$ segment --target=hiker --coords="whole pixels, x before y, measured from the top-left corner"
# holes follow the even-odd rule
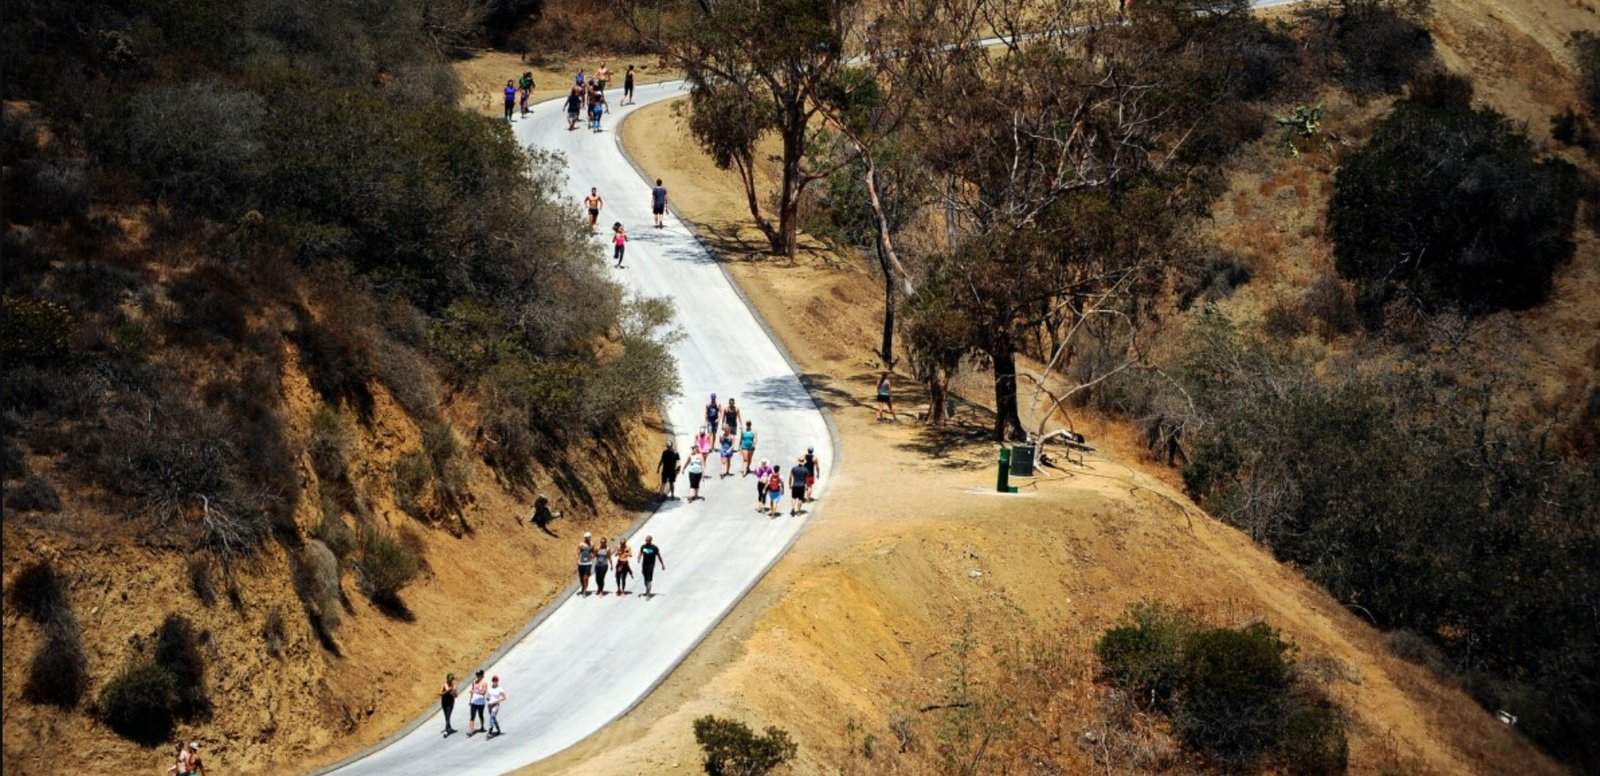
[[[719,450],[722,466],[722,470],[719,478],[725,478],[731,475],[731,462],[734,452],[734,444],[732,435],[725,429],[719,441]]]
[[[486,694],[488,721],[487,731],[490,738],[499,736],[502,732],[498,723],[498,713],[502,704],[507,698],[507,694],[499,679],[498,674],[491,678],[490,685]]]
[[[882,421],[886,409],[893,421],[898,422],[892,401],[892,389],[889,371],[883,372],[877,385],[878,420]]]
[[[653,542],[653,536],[647,536],[644,543],[640,548],[639,552],[642,568],[642,576],[646,587],[645,596],[649,597],[653,596],[653,578],[656,567],[658,563],[662,571],[666,570],[664,560],[659,549]]]
[[[658,463],[657,471],[661,478],[661,495],[667,499],[676,499],[675,492],[675,481],[678,471],[680,457],[674,446],[674,442],[669,439]]]
[[[715,434],[717,430],[717,424],[721,410],[717,402],[716,394],[712,393],[708,402],[705,408],[706,434]]]
[[[712,447],[712,437],[707,431],[702,430],[697,433],[691,454],[697,452],[704,457],[708,457]]]
[[[488,687],[484,679],[484,671],[480,669],[475,672],[475,679],[468,687],[469,701],[469,726],[468,739],[477,733],[480,726],[487,733],[487,725],[485,721],[485,709],[487,701],[487,691]]]
[[[455,732],[452,726],[451,719],[456,697],[459,691],[456,685],[456,675],[448,672],[439,694],[441,706],[445,724],[442,736],[447,737]]]
[[[587,82],[584,68],[580,68],[575,75],[575,85],[582,88]]]
[[[610,80],[611,72],[607,64],[603,60],[600,66],[596,73],[596,86],[598,91],[604,92]]]
[[[504,117],[507,122],[513,121],[513,111],[515,107],[517,95],[517,88],[514,81],[508,79],[504,91]]]
[[[190,741],[189,748],[188,773],[192,776],[205,776],[206,770],[199,750],[201,746],[198,741]]]
[[[802,456],[797,459],[797,463],[790,471],[790,496],[793,500],[791,507],[790,515],[792,516],[802,513],[806,498],[806,479],[810,476],[810,472],[805,465],[805,458]]]
[[[627,580],[631,573],[631,565],[632,551],[625,539],[619,539],[619,545],[616,552],[615,573],[615,579],[616,595],[622,596],[627,594],[626,588]]]
[[[628,65],[624,76],[623,95],[621,104],[626,105],[630,105],[634,103],[634,96],[635,80],[634,65]]]
[[[736,400],[732,397],[730,397],[727,404],[722,413],[724,431],[731,436],[739,432],[739,425],[741,418],[741,413],[736,404]]]
[[[187,776],[191,773],[190,768],[190,752],[183,742],[180,741],[176,743],[175,756],[175,764],[166,769],[166,773],[174,773],[178,776]]]
[[[593,570],[596,587],[598,595],[605,595],[605,586],[609,572],[612,552],[609,547],[607,538],[602,537],[596,550]]]
[[[588,595],[590,577],[593,569],[594,557],[594,548],[591,542],[591,533],[586,531],[583,535],[583,539],[578,547],[577,556],[577,568],[581,589],[581,595]]]
[[[740,436],[739,448],[743,464],[742,476],[749,476],[751,472],[751,465],[757,437],[751,422],[746,421],[744,429]]]
[[[758,500],[758,512],[767,511],[767,495],[768,481],[773,471],[767,458],[762,458],[754,471],[757,479],[756,485]]]
[[[766,489],[769,517],[776,519],[778,506],[783,494],[783,482],[782,473],[775,465],[770,470],[767,476]]]
[[[533,512],[530,517],[530,522],[539,528],[548,531],[548,525],[555,519],[561,517],[562,512],[554,512],[550,509],[548,498],[540,493],[535,500]]]
[[[663,218],[668,202],[668,193],[661,179],[657,178],[651,193],[651,206],[654,219],[654,228],[663,228]]]
[[[597,188],[592,187],[590,193],[584,200],[584,206],[587,211],[590,230],[591,234],[595,233],[597,219],[603,204],[603,200],[597,192]]]
[[[626,232],[621,222],[614,222],[613,229],[614,256],[616,268],[623,268],[623,260],[627,238]]]
[[[687,467],[688,479],[691,490],[691,494],[688,500],[689,504],[702,499],[699,493],[700,484],[705,468],[705,455],[696,451],[691,453]]]
[[[578,87],[574,87],[567,97],[565,104],[569,125],[569,131],[575,130],[583,104],[582,92]]]
[[[820,463],[814,452],[814,447],[808,447],[802,461],[808,471],[805,483],[805,498],[807,502],[814,501],[813,493],[815,484],[820,473]]]
[[[520,78],[518,82],[520,110],[523,117],[527,116],[529,112],[528,105],[529,96],[531,91],[535,86],[535,82],[530,71],[525,71]]]
[[[601,119],[606,107],[606,102],[603,93],[596,90],[590,92],[590,114],[592,122],[592,131],[597,133],[602,131],[601,123]]]

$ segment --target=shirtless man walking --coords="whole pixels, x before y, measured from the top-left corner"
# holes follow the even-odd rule
[[[584,205],[587,211],[590,230],[591,235],[596,232],[596,223],[603,204],[603,200],[597,192],[597,188],[592,187],[590,193],[584,200]]]

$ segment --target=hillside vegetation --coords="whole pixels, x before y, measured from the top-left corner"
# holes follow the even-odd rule
[[[415,712],[434,676],[481,658],[565,583],[546,559],[554,531],[506,550],[529,574],[510,591],[446,556],[515,530],[539,491],[565,506],[568,519],[618,521],[640,503],[637,456],[645,411],[676,390],[674,366],[660,338],[673,312],[664,301],[626,298],[607,278],[569,203],[559,200],[561,161],[518,145],[504,124],[462,112],[447,54],[482,33],[483,15],[441,18],[437,3],[174,2],[80,3],[33,0],[8,6],[5,21],[3,390],[7,612],[6,639],[6,766],[34,770],[55,707],[78,713],[65,746],[94,755],[98,767],[137,770],[156,761],[111,736],[150,746],[180,730],[229,732],[214,758],[242,767],[348,747],[375,731],[358,726],[377,710],[389,726]],[[393,635],[421,631],[419,619],[491,595],[499,607],[446,646],[444,632],[422,637],[426,649],[380,659]],[[429,678],[405,677],[390,705],[381,678],[422,666]],[[310,701],[288,714],[264,694],[294,692]],[[269,668],[289,654],[291,671]]]
[[[1263,18],[1245,16],[1237,3],[1140,2],[1131,23],[1076,37],[843,67],[807,98],[817,110],[803,126],[775,113],[700,119],[722,91],[745,89],[770,107],[787,105],[751,50],[826,71],[826,52],[861,44],[869,11],[850,3],[810,5],[815,46],[751,39],[707,59],[704,90],[679,121],[706,154],[693,166],[641,148],[651,172],[692,189],[731,188],[733,197],[704,196],[701,218],[745,206],[785,219],[793,176],[801,237],[778,241],[758,220],[713,223],[710,232],[752,287],[774,294],[773,317],[809,318],[843,290],[820,279],[837,273],[857,304],[875,286],[884,343],[816,343],[828,367],[806,366],[846,413],[876,380],[868,371],[899,361],[918,383],[916,411],[937,424],[948,389],[985,406],[992,435],[1015,438],[1075,420],[1116,439],[1133,430],[1135,452],[1217,518],[1238,528],[1325,589],[1354,616],[1384,631],[1391,649],[1457,686],[1568,764],[1592,771],[1596,706],[1595,618],[1600,363],[1596,359],[1594,106],[1583,97],[1594,76],[1593,8],[1563,2],[1498,8],[1488,23],[1469,3],[1321,2]],[[1048,6],[1057,21],[1094,13],[1080,5],[937,2],[874,5],[881,50],[896,51],[928,36],[962,39],[961,23],[1042,24],[1021,9]],[[949,455],[960,435],[931,431],[902,448]],[[782,600],[800,610],[851,597],[809,587]],[[681,57],[744,27],[686,30]],[[752,727],[785,721],[782,698],[764,698]],[[795,128],[809,133],[797,175],[787,169]],[[828,723],[805,717],[800,759]],[[1000,753],[945,770],[1006,762]],[[724,701],[750,688],[730,679]],[[992,681],[1027,682],[1023,669]]]

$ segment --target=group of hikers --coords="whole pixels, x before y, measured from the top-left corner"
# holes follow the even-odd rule
[[[798,456],[786,479],[781,464],[773,464],[766,457],[754,462],[758,436],[751,421],[745,418],[735,398],[729,397],[725,405],[718,403],[717,395],[712,393],[704,409],[705,424],[698,428],[688,451],[686,461],[672,440],[668,440],[658,462],[657,471],[661,479],[659,497],[677,500],[675,485],[681,468],[687,474],[689,489],[688,503],[702,500],[701,487],[715,454],[721,461],[719,479],[735,476],[732,467],[735,453],[740,457],[742,467],[737,477],[756,476],[757,510],[776,519],[786,484],[791,501],[789,515],[803,514],[805,505],[812,500],[821,465],[813,447],[808,447],[805,454]]]
[[[469,729],[467,734],[469,738],[479,732],[486,733],[490,739],[501,734],[498,716],[501,706],[509,697],[497,674],[485,681],[485,670],[480,669],[475,672],[475,678],[466,689],[469,707]],[[456,732],[452,725],[452,715],[456,698],[460,693],[454,673],[448,673],[439,694],[445,725],[442,736],[447,737]]]
[[[617,546],[612,549],[607,538],[601,537],[596,547],[591,532],[585,532],[577,550],[577,569],[581,596],[590,595],[590,584],[593,579],[596,594],[604,596],[608,572],[614,574],[616,596],[628,595],[627,582],[632,573],[634,550],[625,539],[619,539]],[[646,597],[653,596],[653,580],[657,568],[665,572],[666,567],[660,548],[653,542],[653,536],[646,536],[644,543],[638,549],[638,559]]]
[[[659,229],[664,228],[664,216],[668,201],[668,193],[661,179],[657,179],[651,190],[651,208],[654,220],[653,227]],[[600,213],[604,206],[604,199],[598,192],[597,187],[591,187],[589,194],[583,199],[583,207],[587,214],[590,233],[595,234]],[[626,230],[621,221],[613,222],[611,238],[613,249],[614,266],[619,269],[624,268],[624,256],[628,238]]]
[[[575,130],[581,114],[587,116],[587,127],[594,132],[601,132],[601,120],[608,107],[605,92],[614,74],[603,61],[593,74],[581,68],[574,75],[574,83],[565,100],[565,105],[570,131]],[[519,106],[521,116],[526,117],[529,111],[528,103],[531,92],[537,86],[530,71],[525,71],[518,79],[507,79],[503,92],[504,100],[504,116],[507,122],[513,121]],[[628,65],[623,76],[623,94],[619,105],[632,104],[635,85],[635,65]]]
[[[205,776],[206,770],[200,752],[201,744],[197,741],[191,741],[186,747],[181,741],[176,744],[175,752],[176,762],[165,771],[169,773],[173,773],[179,776]]]

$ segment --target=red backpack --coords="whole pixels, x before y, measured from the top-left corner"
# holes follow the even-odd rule
[[[781,475],[775,470],[770,476],[768,483],[769,490],[774,491],[781,491],[783,486]]]

